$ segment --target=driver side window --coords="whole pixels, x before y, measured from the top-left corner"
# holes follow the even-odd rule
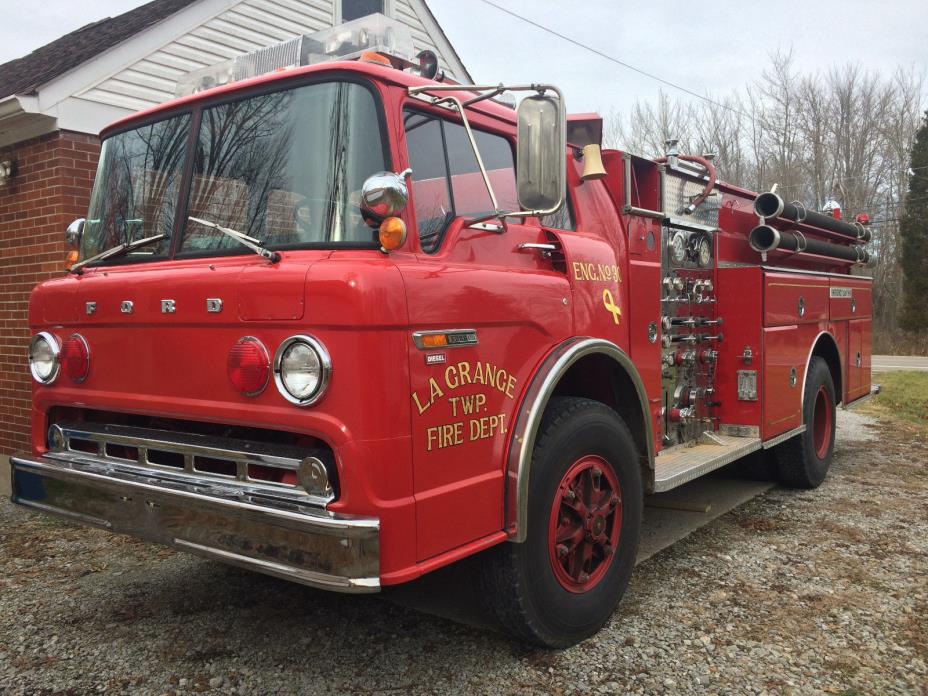
[[[478,216],[494,212],[492,204],[471,145],[463,126],[428,114],[407,110],[404,116],[409,162],[413,170],[412,181],[413,200],[421,246],[428,254],[438,250],[444,232],[450,222],[457,216]],[[500,207],[505,210],[517,210],[514,164],[511,144],[506,138],[474,129],[475,139]]]

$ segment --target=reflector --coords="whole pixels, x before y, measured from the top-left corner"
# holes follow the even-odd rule
[[[84,338],[79,334],[72,334],[62,345],[59,358],[63,372],[68,378],[77,383],[83,382],[89,374],[90,362],[89,346]]]
[[[263,391],[269,379],[270,373],[270,361],[268,352],[258,339],[251,337],[242,337],[230,350],[228,358],[228,375],[231,382],[238,391],[247,396],[256,396]]]

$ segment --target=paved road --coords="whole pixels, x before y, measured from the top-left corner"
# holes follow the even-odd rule
[[[904,370],[921,371],[928,371],[928,357],[908,356],[896,356],[874,355],[872,358],[872,371],[877,372],[900,371]]]

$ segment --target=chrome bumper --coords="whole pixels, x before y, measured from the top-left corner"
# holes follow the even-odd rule
[[[235,565],[315,587],[344,592],[371,592],[379,590],[379,520],[372,518],[337,515],[320,508],[271,500],[255,503],[233,487],[179,483],[175,477],[157,472],[143,472],[98,461],[91,456],[63,461],[50,456],[17,455],[10,458],[12,473],[12,502],[72,520],[167,545]]]

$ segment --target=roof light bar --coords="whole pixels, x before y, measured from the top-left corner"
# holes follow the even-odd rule
[[[175,90],[176,97],[185,96],[230,83],[283,69],[337,60],[349,60],[361,58],[365,53],[383,53],[406,65],[418,65],[410,29],[405,25],[380,13],[370,15],[307,35],[301,35],[287,41],[260,49],[208,67],[188,73],[178,81]]]

